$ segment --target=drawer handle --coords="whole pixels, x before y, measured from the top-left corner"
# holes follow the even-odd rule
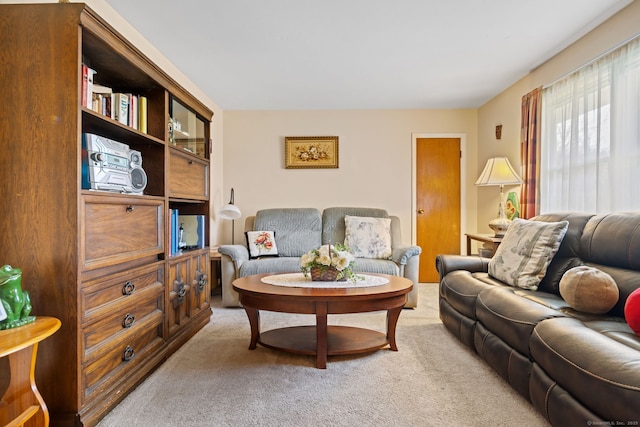
[[[181,305],[184,301],[185,296],[187,291],[184,283],[181,281],[176,280],[174,283],[175,286],[177,286],[177,303]]]
[[[198,293],[202,292],[204,289],[207,283],[207,276],[205,273],[201,273],[197,271],[196,270],[197,284],[197,289]]]
[[[126,362],[130,361],[134,356],[134,350],[131,346],[127,346],[124,351],[122,356],[122,360]]]
[[[191,160],[189,160],[188,163],[190,165],[192,165],[194,162]]]
[[[123,320],[122,324],[123,328],[129,328],[134,325],[135,320],[135,316],[129,313],[127,313]]]
[[[136,208],[132,205],[128,205],[126,208],[126,212],[128,212],[129,213],[134,211],[135,209]]]
[[[122,290],[123,295],[130,295],[134,292],[135,288],[135,284],[133,282],[129,281],[127,281],[123,287]]]

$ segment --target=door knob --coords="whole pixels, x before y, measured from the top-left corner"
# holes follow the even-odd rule
[[[422,214],[424,213],[424,209],[421,208],[417,210],[418,214]]]

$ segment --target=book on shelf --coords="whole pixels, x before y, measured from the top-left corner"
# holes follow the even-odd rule
[[[82,73],[81,96],[81,102],[82,106],[118,121],[123,124],[146,134],[148,130],[148,98],[144,96],[131,93],[114,93],[112,88],[94,82],[94,76],[98,73],[83,62],[81,69]]]
[[[81,98],[81,105],[84,107],[91,108],[92,104],[93,82],[96,71],[92,69],[88,66],[86,64],[82,64],[82,75]]]
[[[129,95],[125,93],[115,93],[112,107],[115,111],[114,119],[127,126],[129,122]]]
[[[138,125],[139,125],[138,129],[143,133],[147,133],[147,105],[148,101],[146,96],[139,96],[139,116]]]
[[[169,234],[170,238],[170,254],[171,256],[175,255],[179,253],[178,242],[178,219],[179,211],[176,209],[170,209],[170,219],[171,229]]]
[[[118,121],[123,124],[147,134],[148,98],[136,94],[128,93],[114,93],[112,103],[112,111],[114,111],[113,119]]]
[[[112,88],[104,86],[94,83],[92,91],[92,102],[91,109],[101,114],[106,116],[111,117],[111,106]]]

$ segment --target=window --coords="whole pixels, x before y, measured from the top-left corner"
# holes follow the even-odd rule
[[[632,41],[544,89],[542,100],[542,123],[540,181],[540,212],[574,211],[596,213],[619,211],[640,210],[640,200],[638,188],[640,184],[640,37]]]

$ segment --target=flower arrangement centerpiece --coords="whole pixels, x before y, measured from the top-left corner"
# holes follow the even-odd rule
[[[333,245],[330,243],[319,248],[311,250],[302,256],[300,261],[301,269],[305,277],[311,276],[312,281],[345,281],[348,279],[355,282],[360,278],[352,270],[355,258],[346,246],[338,243]]]

